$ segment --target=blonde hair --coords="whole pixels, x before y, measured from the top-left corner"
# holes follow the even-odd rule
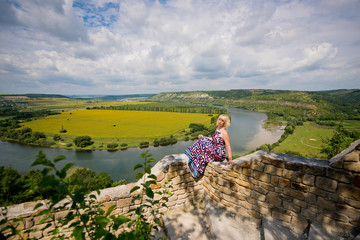
[[[230,126],[231,122],[230,124],[230,118],[226,115],[223,114],[221,115],[217,118],[223,121],[224,121],[224,128],[226,129]]]

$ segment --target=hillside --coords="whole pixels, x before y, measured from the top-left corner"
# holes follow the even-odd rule
[[[360,119],[360,104],[359,106],[360,93],[360,89],[344,90],[322,91],[301,91],[279,90],[266,90],[256,89],[252,90],[239,90],[217,91],[172,92],[161,93],[148,99],[151,101],[159,101],[191,103],[201,104],[220,105],[228,107],[238,107],[263,112],[272,113],[280,116],[301,117],[314,118],[323,120],[338,119]]]

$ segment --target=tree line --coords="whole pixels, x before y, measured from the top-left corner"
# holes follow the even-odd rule
[[[199,106],[186,104],[170,103],[148,103],[144,104],[130,104],[118,106],[98,106],[90,108],[90,107],[86,108],[89,110],[91,109],[110,110],[120,110],[141,111],[155,111],[170,112],[191,113],[214,114],[223,114],[227,112],[226,109],[222,108],[206,106]]]

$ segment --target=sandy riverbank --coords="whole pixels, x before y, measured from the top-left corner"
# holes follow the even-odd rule
[[[259,127],[259,131],[257,135],[248,143],[247,147],[250,151],[255,149],[264,144],[272,144],[277,142],[280,138],[284,132],[284,130],[285,126],[277,127],[269,129],[265,129],[264,126],[264,122],[262,122],[262,123]]]

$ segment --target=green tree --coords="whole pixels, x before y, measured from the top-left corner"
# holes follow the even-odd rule
[[[5,205],[13,203],[18,203],[18,200],[21,199],[20,193],[22,193],[24,189],[24,180],[18,172],[18,171],[14,169],[13,170],[11,166],[4,168],[6,167],[1,166],[0,169],[0,203],[1,205]]]
[[[331,138],[327,138],[322,140],[324,144],[324,145],[321,146],[321,153],[325,153],[329,159],[348,147],[354,139],[353,140],[350,136],[350,132],[346,131],[342,123],[339,123],[336,128],[332,137]]]
[[[85,148],[86,147],[93,144],[94,143],[91,138],[90,136],[77,136],[79,137],[75,137],[75,139],[73,141],[77,147]]]

